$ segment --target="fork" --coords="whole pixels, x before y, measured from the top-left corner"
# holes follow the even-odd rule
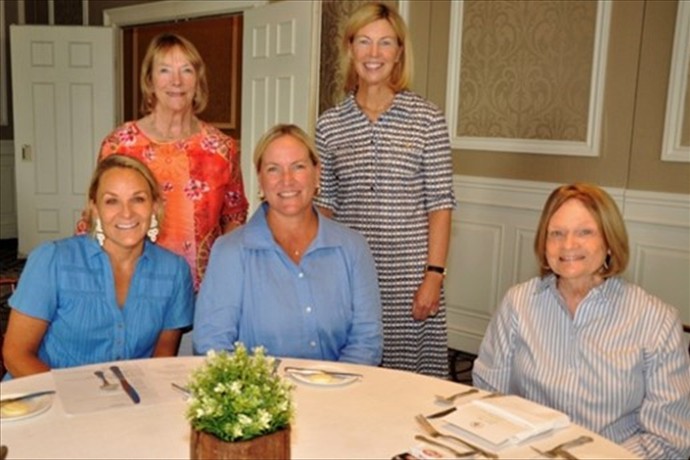
[[[571,454],[565,450],[580,446],[589,442],[593,442],[593,438],[587,435],[583,435],[572,440],[564,442],[552,448],[547,451],[542,451],[532,446],[530,447],[541,455],[551,458],[556,458],[561,457],[572,460],[576,458]]]
[[[455,399],[465,396],[473,394],[478,392],[479,390],[475,388],[456,393],[446,397],[440,395],[436,395],[436,401],[447,404],[452,404]]]
[[[466,452],[460,452],[449,446],[433,440],[421,435],[415,435],[415,440],[422,441],[429,444],[446,450],[451,453],[457,458],[467,457],[473,455],[478,452],[473,450]]]
[[[460,438],[449,434],[440,433],[422,414],[418,414],[415,419],[421,426],[425,430],[427,434],[433,438],[442,438],[452,440],[461,444],[470,449],[474,449],[474,453],[478,453],[489,459],[498,459],[497,455],[487,451]]]

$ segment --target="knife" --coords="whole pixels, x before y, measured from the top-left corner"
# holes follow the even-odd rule
[[[140,398],[137,392],[127,380],[122,372],[118,366],[111,366],[110,369],[118,380],[119,380],[124,390],[131,399],[136,404],[140,403]]]
[[[24,395],[0,400],[0,405],[4,405],[10,403],[41,396],[50,394],[54,394],[57,392],[54,390],[47,390],[45,391],[41,391],[29,393]]]
[[[314,368],[287,367],[286,367],[285,366],[284,370],[287,374],[291,372],[309,375],[318,374],[324,374],[336,377],[353,377],[362,378],[362,374],[333,371],[325,370]]]

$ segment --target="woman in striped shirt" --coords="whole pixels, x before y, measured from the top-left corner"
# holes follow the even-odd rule
[[[345,89],[349,94],[339,105],[325,112],[318,120],[316,132],[317,145],[322,162],[321,194],[315,200],[325,214],[359,231],[367,238],[376,262],[382,301],[384,341],[382,366],[448,378],[447,338],[443,286],[450,231],[451,211],[455,204],[452,186],[452,166],[447,126],[442,112],[434,105],[407,89],[411,79],[412,51],[405,25],[398,13],[383,3],[369,3],[357,10],[349,19],[345,29],[341,51],[346,74]]]
[[[623,219],[616,205],[607,193],[595,185],[575,184],[558,187],[548,198],[536,233],[535,250],[541,269],[541,276],[513,287],[508,292],[488,328],[474,366],[473,377],[475,386],[492,391],[516,394],[567,413],[573,421],[622,445],[642,458],[687,458],[690,453],[690,359],[682,341],[682,327],[677,310],[619,276],[625,270],[629,257],[628,238]]]

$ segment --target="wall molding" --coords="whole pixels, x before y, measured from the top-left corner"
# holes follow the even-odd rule
[[[688,124],[690,120],[685,120],[685,116],[690,116],[690,113],[686,113],[686,105],[688,88],[687,84],[690,71],[690,2],[684,1],[679,1],[678,6],[675,32],[667,98],[667,103],[662,148],[661,160],[672,162],[690,162],[690,145],[681,145],[683,124]]]
[[[451,146],[456,149],[476,150],[555,155],[594,157],[599,156],[601,137],[606,69],[612,2],[598,0],[591,79],[586,141],[570,141],[540,140],[513,138],[496,138],[461,136],[456,132],[459,118],[459,96],[462,54],[462,32],[464,1],[451,1],[451,10],[450,41],[448,63],[448,76],[446,82],[446,115],[450,132]]]
[[[445,286],[447,307],[449,346],[472,353],[477,353],[485,330],[498,304],[509,287],[537,275],[538,271],[532,248],[534,235],[544,202],[553,189],[562,184],[456,175],[453,183],[458,205],[454,213],[448,264],[449,272]],[[631,254],[629,267],[623,276],[678,308],[684,322],[690,323],[690,291],[677,288],[686,285],[690,276],[690,195],[653,192],[604,187],[621,209],[629,235]]]

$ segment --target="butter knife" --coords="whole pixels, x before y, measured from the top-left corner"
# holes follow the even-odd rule
[[[353,377],[362,378],[362,374],[344,372],[332,371],[313,368],[289,367],[285,367],[284,370],[287,373],[297,373],[305,375],[324,374],[336,377]]]
[[[54,390],[44,390],[46,391],[41,391],[29,393],[21,396],[13,397],[0,400],[0,406],[10,403],[33,398],[45,395],[51,394],[55,394],[57,392]]]
[[[140,403],[140,398],[137,392],[127,380],[120,368],[117,366],[111,366],[110,369],[121,384],[123,389],[134,403],[136,404]]]

